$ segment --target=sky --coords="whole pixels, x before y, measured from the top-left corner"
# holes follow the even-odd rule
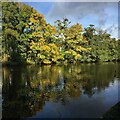
[[[54,25],[54,21],[59,19],[62,20],[63,18],[67,18],[71,21],[71,25],[78,23],[82,24],[83,28],[87,27],[91,24],[94,24],[97,29],[100,28],[104,29],[102,30],[108,30],[106,31],[112,35],[112,37],[118,38],[118,3],[116,2],[24,2],[27,4],[31,6],[37,10],[40,13],[44,15],[46,21],[52,25]]]

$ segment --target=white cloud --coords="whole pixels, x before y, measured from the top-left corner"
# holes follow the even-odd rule
[[[89,15],[97,17],[98,21],[100,25],[104,25],[108,17],[108,13],[106,13],[105,9],[112,4],[115,4],[113,3],[100,3],[92,2],[94,3],[90,2],[92,3],[89,2],[85,3],[81,2],[77,3],[77,2],[72,3],[70,2],[64,2],[62,3],[56,2],[51,10],[52,11],[49,11],[48,17],[51,18],[62,17],[60,18],[71,16],[75,17],[77,19],[81,18],[82,20],[85,16],[89,16]]]
[[[98,27],[100,27],[107,30],[108,32],[112,34],[113,37],[117,37],[118,31],[117,27],[118,25],[118,19],[117,10],[118,4],[116,3],[106,3],[88,2],[87,3],[81,2],[76,3],[75,1],[74,3],[68,2],[61,2],[63,3],[56,2],[52,8],[49,12],[47,16],[47,20],[48,19],[52,21],[57,19],[61,19],[67,17],[68,19],[71,15],[71,18],[74,18],[75,21],[78,21],[82,19],[82,21],[86,19],[86,16],[89,16],[90,20],[89,21],[93,20],[94,18],[95,23],[92,24],[98,24],[97,28]],[[106,9],[109,8],[108,10]]]
[[[26,2],[118,2],[120,0],[33,0],[35,1],[31,0],[2,0],[3,2],[8,1],[13,1]]]

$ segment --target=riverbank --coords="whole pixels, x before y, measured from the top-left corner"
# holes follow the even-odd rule
[[[5,62],[0,62],[1,65],[4,66],[14,66],[19,65],[17,66],[22,65],[56,65],[54,64],[58,65],[62,65],[73,64],[101,64],[105,63],[103,64],[108,63],[119,63],[120,61],[112,61],[104,62],[100,61],[92,62],[64,62],[66,61],[54,63],[48,64],[41,63],[29,62],[23,62],[19,63],[21,62],[15,62],[7,61]]]
[[[114,120],[119,119],[120,119],[120,112],[119,114],[120,110],[120,102],[119,102],[115,105],[103,115],[103,118],[108,119],[116,119]]]

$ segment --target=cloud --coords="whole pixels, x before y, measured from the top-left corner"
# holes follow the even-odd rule
[[[57,19],[67,18],[71,21],[72,18],[72,23],[79,22],[85,25],[83,26],[85,27],[92,23],[96,26],[95,27],[103,29],[112,35],[112,36],[117,38],[118,36],[118,16],[117,12],[118,8],[118,4],[114,2],[115,3],[109,2],[54,2],[54,3],[51,9],[47,15],[48,20],[53,21]]]
[[[117,30],[118,30],[118,27],[114,24],[112,25],[106,29],[107,32],[112,33]]]
[[[120,0],[33,0],[35,1],[31,0],[2,0],[2,2],[8,1],[6,2],[10,1],[14,1],[25,2],[118,2]]]
[[[118,33],[118,26],[115,24],[114,24],[110,26],[105,29],[106,32],[110,34],[111,34],[112,37],[119,38]]]
[[[73,19],[82,19],[87,16],[90,16],[91,18],[94,17],[97,19],[99,25],[103,25],[105,24],[108,17],[108,13],[106,11],[107,6],[109,6],[114,3],[107,3],[103,2],[105,3],[93,2],[85,2],[87,3],[83,2],[56,2],[51,10],[49,11],[48,16],[50,18],[60,18],[67,17],[71,16],[75,18]]]

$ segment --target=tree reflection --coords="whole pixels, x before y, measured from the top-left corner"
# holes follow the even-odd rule
[[[120,65],[113,64],[114,63],[108,64],[97,65],[93,64],[89,65],[90,64],[84,65],[85,64],[77,65],[58,66],[50,66],[52,65],[44,66],[37,66],[15,67],[4,67],[3,70],[3,88],[2,92],[3,102],[3,118],[7,118],[6,117],[10,118],[16,117],[14,118],[29,117],[33,115],[36,114],[37,111],[41,111],[47,100],[48,101],[61,102],[64,106],[68,103],[70,98],[74,98],[79,97],[83,94],[87,94],[89,98],[93,96],[92,95],[103,90],[109,86],[110,82],[113,82],[115,75],[119,76],[118,67]]]

